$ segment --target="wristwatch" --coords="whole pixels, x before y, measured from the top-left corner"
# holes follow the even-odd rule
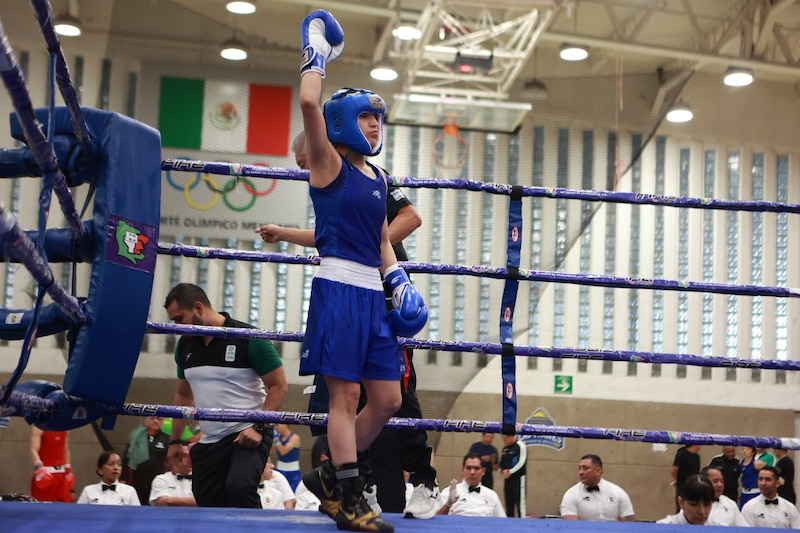
[[[269,423],[270,424],[259,423],[255,423],[252,427],[259,433],[263,436],[262,437],[267,435],[272,436],[273,429],[275,424]]]

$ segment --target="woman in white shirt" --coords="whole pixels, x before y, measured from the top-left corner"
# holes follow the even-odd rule
[[[710,481],[705,476],[697,474],[689,477],[686,481],[681,489],[677,499],[680,510],[678,514],[668,516],[656,522],[666,524],[699,525],[705,525],[709,517],[715,497],[714,489]]]
[[[96,474],[101,477],[101,482],[85,486],[76,503],[82,504],[109,505],[129,505],[140,506],[140,501],[135,489],[131,486],[119,483],[119,478],[122,471],[122,461],[119,455],[112,451],[105,451],[98,457]]]

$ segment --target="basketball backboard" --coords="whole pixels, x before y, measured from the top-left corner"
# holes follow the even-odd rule
[[[459,97],[444,97],[432,95],[413,94],[396,94],[388,112],[386,122],[390,124],[403,124],[435,127],[439,128],[446,124],[456,124],[460,129],[467,130],[512,133],[518,129],[527,113],[533,109],[531,103],[484,100]]]

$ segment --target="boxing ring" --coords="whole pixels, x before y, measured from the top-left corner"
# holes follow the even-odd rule
[[[212,162],[161,160],[159,132],[118,114],[79,107],[53,25],[53,14],[47,0],[31,0],[53,61],[53,72],[67,107],[33,110],[20,68],[0,26],[0,73],[17,109],[11,125],[12,136],[26,145],[3,151],[0,166],[6,177],[42,175],[38,228],[23,231],[8,210],[0,210],[0,249],[7,258],[25,265],[39,285],[34,309],[0,309],[0,339],[24,340],[17,370],[0,391],[0,416],[19,416],[45,430],[70,430],[98,420],[109,429],[118,415],[319,425],[328,422],[325,414],[207,409],[124,402],[145,334],[157,334],[263,338],[282,342],[303,342],[303,333],[147,322],[157,255],[308,265],[318,265],[318,257],[190,246],[158,242],[161,171],[200,172],[237,178],[307,180],[306,171]],[[495,432],[513,428],[516,434],[668,444],[730,445],[800,450],[800,439],[656,430],[545,425],[518,423],[516,369],[517,357],[535,357],[800,371],[800,362],[555,346],[522,346],[514,343],[514,313],[520,282],[555,283],[634,290],[679,291],[798,299],[800,291],[784,287],[546,272],[521,268],[520,254],[524,233],[522,207],[524,198],[544,198],[661,206],[675,208],[800,214],[800,205],[777,202],[726,200],[503,185],[468,179],[392,178],[397,186],[464,190],[506,197],[509,203],[506,265],[498,267],[406,262],[402,265],[410,273],[434,275],[465,275],[505,281],[499,319],[500,343],[399,338],[400,344],[419,349],[501,355],[503,414],[499,421],[392,418],[387,426],[449,432]],[[335,524],[321,514],[307,512],[123,507],[105,508],[4,501],[0,506],[0,523],[4,532],[50,530],[56,520],[63,531],[180,531],[202,525],[236,530],[257,527],[295,531],[334,530]],[[555,520],[522,520],[445,516],[425,521],[405,520],[399,515],[385,514],[398,531],[480,531],[500,527],[507,531],[673,531],[683,527],[644,523],[586,523]],[[22,380],[35,337],[68,331],[70,356],[63,384]],[[72,295],[53,275],[50,262],[89,263],[93,267],[87,296]],[[92,219],[83,222],[68,187],[90,186],[94,200]],[[47,229],[47,216],[53,191],[70,225],[66,228]],[[113,352],[114,373],[102,372]],[[42,305],[46,293],[55,303]],[[118,305],[123,294],[127,305]]]

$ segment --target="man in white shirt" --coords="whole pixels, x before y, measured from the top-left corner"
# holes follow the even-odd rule
[[[444,489],[439,496],[440,506],[436,514],[446,514],[466,516],[474,516],[505,517],[506,513],[498,496],[493,490],[481,485],[481,480],[485,471],[482,465],[480,456],[476,454],[467,454],[462,461],[462,472],[464,477],[461,483],[452,480],[449,487]]]
[[[261,476],[261,481],[258,486],[258,493],[261,500],[262,508],[267,509],[279,510],[286,509],[291,510],[295,509],[296,503],[296,498],[287,479],[282,473],[275,470],[271,458],[268,458],[267,462]]]
[[[741,514],[745,521],[750,525],[756,527],[795,529],[800,529],[800,514],[794,504],[777,495],[777,491],[779,484],[779,474],[773,466],[764,466],[758,472],[758,484],[761,494],[747,502],[742,509]]]
[[[175,442],[171,441],[168,445],[180,444],[180,451],[170,456],[170,471],[157,475],[153,480],[150,491],[150,504],[156,506],[196,506],[196,501],[192,492],[192,480],[188,441],[181,441]]]
[[[748,525],[742,517],[736,502],[723,494],[725,487],[724,475],[720,469],[716,467],[708,466],[701,470],[701,474],[706,476],[714,488],[715,498],[706,525],[747,527]]]
[[[597,455],[587,454],[580,458],[578,470],[580,482],[573,486],[565,492],[560,507],[561,518],[567,520],[614,521],[634,521],[634,511],[630,498],[622,488],[612,483],[602,479],[603,469],[602,461]]]

